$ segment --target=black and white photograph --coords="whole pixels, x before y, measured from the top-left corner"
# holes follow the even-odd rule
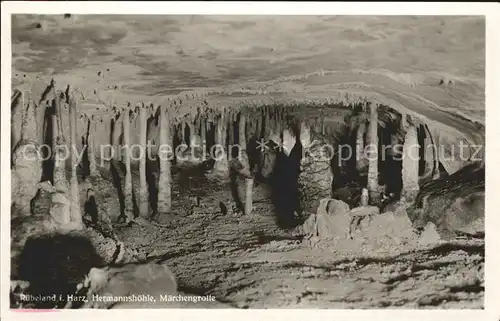
[[[10,243],[2,245],[8,259],[9,298],[3,297],[10,311],[85,309],[449,309],[485,310],[485,175],[486,154],[499,146],[492,140],[485,149],[486,19],[485,15],[339,15],[318,13],[314,15],[244,14],[197,14],[83,13],[63,11],[56,13],[11,13],[10,18],[10,95],[2,98],[2,165],[2,199],[2,230],[9,229]]]

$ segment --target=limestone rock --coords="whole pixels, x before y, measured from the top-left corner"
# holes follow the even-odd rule
[[[38,188],[37,184],[40,182],[42,174],[42,162],[40,158],[38,144],[32,141],[21,140],[16,147],[12,156],[12,160],[14,165],[12,169],[12,178],[11,182],[12,190],[11,190],[13,210],[11,215],[22,215],[26,216],[31,214],[31,201],[35,196],[37,194]]]
[[[428,222],[428,223],[424,228],[423,232],[421,233],[419,237],[418,242],[420,245],[425,245],[434,244],[440,241],[440,236],[434,223],[430,222]]]
[[[438,222],[439,227],[454,233],[462,233],[474,235],[479,234],[484,234],[485,230],[484,218],[485,208],[485,192],[478,192],[462,197],[458,197],[445,211],[443,215]]]
[[[318,208],[317,213],[319,215],[331,215],[338,216],[347,214],[349,211],[349,206],[344,201],[329,198],[325,198],[320,200],[320,204]]]
[[[485,192],[484,191],[484,167],[471,165],[464,168],[450,176],[441,178],[423,186],[415,202],[407,210],[415,227],[424,227],[429,222],[434,223],[441,237],[448,237],[452,238],[461,234],[474,234],[479,235],[484,234],[484,214],[485,210],[484,203]]]
[[[416,236],[413,230],[411,222],[407,216],[397,215],[391,212],[386,212],[381,214],[369,216],[364,216],[361,221],[359,226],[361,235],[366,238],[371,239],[379,239],[384,237],[388,237],[400,245],[403,241],[412,239]]]
[[[360,207],[354,208],[350,211],[350,215],[353,217],[376,215],[380,213],[380,211],[378,207],[374,206],[364,206]]]
[[[177,283],[174,275],[169,268],[165,265],[153,263],[148,263],[144,264],[129,264],[117,267],[92,268],[88,274],[88,278],[85,285],[89,287],[88,298],[88,303],[84,304],[84,308],[110,308],[115,302],[99,302],[92,299],[92,295],[111,296],[151,295],[158,300],[161,295],[176,294],[177,290]]]
[[[349,237],[349,231],[351,219],[349,212],[349,206],[345,203],[341,201],[333,199],[322,199],[319,206],[316,214],[311,214],[301,226],[297,229],[297,233],[311,237],[317,237],[322,240],[345,239]]]
[[[112,264],[116,262],[118,257],[124,249],[120,248],[120,243],[114,239],[110,237],[105,236],[98,231],[91,228],[87,228],[83,233],[90,241],[98,254],[100,258],[102,258],[104,264]]]
[[[80,190],[84,197],[85,196],[81,203],[85,213],[88,214],[95,215],[99,225],[105,230],[110,231],[112,222],[117,222],[120,215],[120,206],[118,192],[111,182],[108,181],[99,176],[89,178],[90,185],[85,189]],[[97,213],[88,213],[93,211],[97,211]]]
[[[318,207],[320,199],[332,196],[332,189],[333,175],[331,169],[329,158],[324,156],[319,145],[315,145],[305,150],[304,155],[301,160],[301,172],[299,176],[299,180],[302,208],[307,212],[311,212]]]
[[[37,215],[35,216],[20,217],[14,218],[11,222],[11,236],[12,234],[11,243],[11,278],[16,278],[17,272],[17,260],[28,238],[50,233],[56,230],[56,227],[51,219],[48,215]]]
[[[261,173],[264,178],[269,178],[272,174],[274,169],[276,158],[276,153],[272,150],[267,150],[262,153],[262,166]]]

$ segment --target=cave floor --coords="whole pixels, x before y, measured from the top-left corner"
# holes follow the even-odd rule
[[[410,244],[403,246],[384,246],[362,244],[351,239],[337,244],[322,242],[314,244],[294,238],[291,233],[280,229],[275,222],[268,191],[263,184],[254,186],[254,211],[249,215],[238,213],[221,214],[219,201],[229,207],[232,202],[229,186],[205,179],[201,182],[194,180],[182,186],[182,193],[173,185],[173,213],[161,219],[162,225],[135,225],[118,229],[119,237],[141,257],[141,261],[154,261],[167,264],[176,275],[180,292],[200,295],[213,295],[219,301],[236,308],[378,308],[385,307],[398,308],[483,308],[484,288],[484,240],[478,239],[443,242],[429,246]],[[192,195],[201,195],[200,206],[193,206]]]

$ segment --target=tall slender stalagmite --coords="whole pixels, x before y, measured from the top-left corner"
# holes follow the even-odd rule
[[[70,211],[71,215],[71,220],[75,225],[76,227],[83,228],[83,223],[80,206],[80,199],[77,172],[78,163],[77,146],[77,105],[76,96],[74,95],[69,98],[69,119],[70,141],[71,162],[70,187],[70,195],[71,207]]]
[[[171,208],[171,171],[170,156],[164,151],[168,151],[167,146],[172,147],[171,140],[170,116],[166,106],[160,106],[160,132],[159,143],[162,148],[162,153],[158,154],[160,168],[158,194],[158,214],[164,214],[170,212]]]
[[[419,190],[419,146],[416,126],[409,124],[406,126],[406,133],[403,148],[402,171],[402,181],[403,185],[402,194],[406,199],[406,200],[411,202],[416,196]]]
[[[368,159],[368,182],[367,186],[370,196],[372,203],[377,203],[380,197],[379,193],[378,176],[378,116],[377,105],[373,103],[369,103],[370,112],[369,135],[369,141],[367,153]]]
[[[172,204],[171,186],[172,180],[170,169],[170,159],[168,154],[164,152],[158,154],[160,162],[160,176],[158,186],[158,213],[162,214],[170,212]],[[165,146],[169,146],[172,147],[171,140],[170,123],[170,119],[167,107],[165,106],[160,106],[160,146],[164,146],[162,151],[168,151]]]
[[[147,118],[148,110],[144,105],[139,111],[139,145],[142,150],[139,161],[139,173],[140,177],[139,198],[139,215],[142,217],[147,217],[149,213],[148,202],[149,197],[148,192],[148,188],[146,178],[146,161],[147,155],[146,151],[147,137]]]
[[[220,114],[217,120],[216,150],[214,150],[215,161],[214,168],[217,172],[224,176],[227,176],[229,172],[228,161],[228,156],[226,150],[226,138],[227,134],[226,119],[225,108],[220,113]]]
[[[56,93],[56,89],[53,87],[53,102],[52,127],[53,125],[52,131],[54,139],[53,140],[53,156],[54,163],[53,184],[56,190],[65,191],[68,189],[64,157],[63,151],[64,153],[63,147],[67,144],[62,130],[60,124],[61,103],[59,95]]]
[[[125,169],[124,193],[125,215],[128,222],[134,219],[133,198],[131,169],[130,156],[130,111],[127,107],[123,112],[123,140],[122,153],[124,161]]]
[[[65,139],[60,120],[61,110],[61,101],[60,96],[53,86],[53,114],[52,131],[55,138],[53,142],[53,160],[54,164],[53,181],[53,185],[56,191],[52,196],[52,205],[50,211],[51,217],[55,219],[61,226],[68,226],[71,222],[71,202],[69,199],[69,194],[68,183],[66,173],[66,160],[68,155],[66,153],[66,139]]]

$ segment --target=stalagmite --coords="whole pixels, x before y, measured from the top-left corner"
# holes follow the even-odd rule
[[[300,161],[300,172],[298,180],[299,184],[300,207],[300,211],[308,213],[315,213],[321,199],[331,197],[333,178],[329,155],[325,155],[328,151],[322,149],[323,144],[313,141],[310,132],[309,126],[302,122],[300,132],[300,140],[303,147],[302,154]]]
[[[366,129],[366,125],[364,123],[360,123],[357,129],[356,136],[356,166],[358,170],[359,171],[363,170],[366,166],[366,161],[364,153],[365,150],[364,137]]]
[[[416,196],[419,190],[419,186],[418,182],[419,176],[419,147],[416,127],[412,124],[409,124],[406,129],[405,140],[403,146],[402,173],[402,178],[403,186],[402,195],[407,200],[411,202]]]
[[[367,147],[368,165],[368,182],[367,187],[370,194],[370,198],[373,204],[374,203],[378,202],[380,198],[379,192],[378,177],[378,113],[376,104],[370,102],[370,118],[368,138],[369,143]]]
[[[160,168],[158,194],[158,214],[164,214],[170,212],[171,208],[171,171],[170,156],[164,151],[168,151],[165,146],[172,146],[171,141],[171,136],[170,121],[168,111],[165,106],[160,106],[160,133],[159,142],[160,146],[163,146],[161,154],[159,151],[159,162]]]
[[[222,110],[217,120],[216,146],[212,156],[215,156],[214,170],[219,174],[226,177],[229,175],[228,157],[226,149],[227,144],[226,143],[227,134],[226,119],[226,115],[225,110]]]
[[[253,177],[249,177],[245,179],[246,184],[246,188],[245,193],[246,191],[245,206],[245,214],[247,215],[251,214],[253,207],[253,200],[252,202],[253,194],[253,187],[254,179]]]
[[[362,188],[362,191],[360,201],[360,206],[368,206],[369,202],[369,194],[368,189],[364,188]]]
[[[77,173],[78,162],[77,149],[76,151],[77,141],[76,137],[77,129],[77,107],[76,96],[71,96],[69,103],[69,120],[70,140],[71,164],[70,188],[71,214],[71,220],[75,225],[75,227],[83,228],[83,224],[80,206],[80,200],[78,180]]]
[[[146,167],[147,153],[146,149],[147,139],[147,118],[148,111],[146,107],[142,106],[139,111],[139,145],[142,151],[140,154],[139,163],[139,171],[140,179],[139,194],[138,198],[139,202],[139,215],[142,217],[146,217],[149,215],[148,200],[149,200],[148,189],[146,178]]]
[[[19,215],[26,216],[31,214],[31,201],[35,196],[38,189],[37,185],[42,177],[42,161],[40,157],[39,145],[37,143],[37,129],[35,104],[29,98],[23,115],[21,127],[20,141],[17,143],[12,156],[13,165],[12,172],[12,201],[14,208],[12,215]],[[24,97],[21,95],[21,100],[22,108],[25,108]]]
[[[61,108],[59,96],[56,93],[55,88],[53,88],[54,99],[53,108],[53,129],[53,134],[55,138],[53,142],[53,155],[54,165],[53,184],[56,189],[62,191],[67,191],[68,187],[67,183],[66,170],[65,154],[66,150],[62,147],[67,147],[64,135],[59,125],[60,123],[59,119],[61,111],[60,107]]]
[[[128,222],[134,219],[133,199],[132,184],[131,168],[130,157],[130,110],[126,108],[123,112],[123,146],[122,146],[125,169],[124,193],[125,215]]]

